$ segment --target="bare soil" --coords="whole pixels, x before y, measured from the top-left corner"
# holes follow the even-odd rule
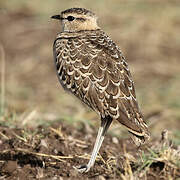
[[[80,124],[79,128],[77,129],[69,125],[64,125],[61,123],[57,123],[49,127],[39,127],[35,129],[21,129],[4,127],[0,127],[1,138],[0,139],[0,179],[19,179],[23,180],[32,179],[106,179],[122,179],[129,167],[132,172],[138,172],[138,169],[141,165],[137,163],[137,159],[141,157],[141,150],[146,151],[147,146],[137,148],[130,139],[119,139],[108,134],[106,137],[95,165],[88,173],[82,174],[79,173],[72,167],[87,163],[92,149],[96,134],[92,128]],[[151,164],[146,175],[148,180],[155,179],[164,179],[170,176],[176,178],[180,175],[180,171],[172,167],[167,166],[165,162],[158,161]],[[143,175],[138,175],[140,179],[145,179]],[[150,145],[155,143],[148,143]]]

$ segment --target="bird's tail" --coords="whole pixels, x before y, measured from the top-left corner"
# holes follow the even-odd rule
[[[150,139],[150,134],[148,130],[148,127],[144,120],[143,116],[139,110],[131,114],[134,114],[129,117],[126,115],[129,113],[127,113],[120,108],[120,115],[118,119],[117,119],[121,124],[125,126],[130,133],[132,139],[137,146],[139,146],[143,144]]]
[[[140,146],[145,143],[150,139],[150,133],[148,131],[144,131],[144,134],[142,135],[141,136],[136,134],[136,133],[129,130],[130,136],[135,144],[138,146]]]

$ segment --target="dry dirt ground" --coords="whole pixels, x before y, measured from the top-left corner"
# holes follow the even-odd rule
[[[19,129],[15,128],[11,129],[7,127],[0,127],[0,134],[1,138],[0,143],[0,179],[19,179],[23,180],[32,179],[99,179],[103,180],[106,179],[130,179],[134,177],[141,179],[146,179],[150,180],[157,179],[166,179],[170,178],[177,179],[180,175],[180,171],[173,163],[174,160],[170,161],[167,159],[168,155],[174,157],[173,153],[177,152],[177,147],[166,147],[163,152],[161,148],[163,147],[164,143],[171,143],[161,139],[150,142],[148,146],[138,148],[132,143],[130,139],[122,139],[108,135],[106,137],[95,165],[88,173],[81,175],[72,167],[87,163],[96,134],[92,128],[79,123],[79,129],[74,128],[69,125],[64,126],[61,122],[48,127],[43,127],[41,126],[35,129]],[[154,159],[152,157],[147,160],[143,156],[142,151],[148,154],[148,149],[153,146]],[[166,158],[158,153],[162,153],[166,154]]]

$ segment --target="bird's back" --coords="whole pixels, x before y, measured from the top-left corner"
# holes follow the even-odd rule
[[[127,64],[124,57],[116,44],[101,30],[94,30],[90,31],[81,31],[72,33],[64,32],[59,34],[55,40],[53,49],[57,75],[62,86],[66,89],[71,92],[99,114],[103,118],[109,116],[113,119],[117,120],[127,128],[133,134],[133,138],[137,144],[140,144],[149,138],[149,133],[138,106],[135,93],[134,84]]]

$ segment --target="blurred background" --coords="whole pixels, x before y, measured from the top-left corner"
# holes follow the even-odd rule
[[[45,0],[34,0],[28,1],[22,0],[0,1],[0,58],[1,80],[1,124],[21,126],[22,125],[35,126],[61,120],[74,124],[81,122],[97,125],[100,123],[99,118],[96,114],[87,108],[77,99],[63,90],[59,84],[55,71],[54,66],[52,50],[52,45],[57,33],[60,32],[60,25],[57,21],[53,21],[50,17],[68,8],[75,7],[81,7],[86,8],[94,12],[99,18],[99,25],[121,48],[129,64],[135,83],[136,91],[140,106],[150,127],[150,131],[154,137],[158,136],[162,130],[167,129],[171,131],[176,140],[180,139],[180,35],[180,1],[171,0],[151,0],[147,1],[139,0],[115,0],[111,1],[105,0],[94,1],[82,0]],[[110,131],[119,135],[125,132],[118,123],[114,123]]]

